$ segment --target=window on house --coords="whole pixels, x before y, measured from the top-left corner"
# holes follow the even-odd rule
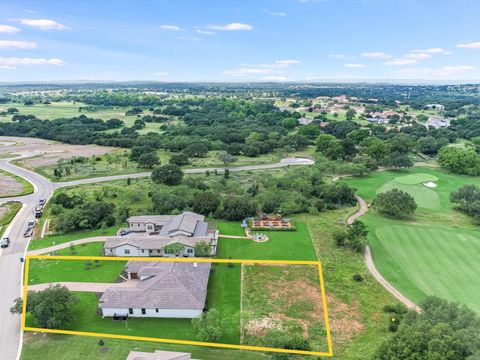
[[[133,308],[129,308],[128,310],[130,315],[134,314],[133,313]]]
[[[124,252],[126,254],[130,254],[130,249],[125,249]]]
[[[189,248],[188,250],[187,248],[187,253],[193,253],[193,249]]]
[[[159,309],[157,308],[155,310],[157,314],[159,311]]]
[[[142,315],[145,315],[146,314],[146,310],[147,309],[143,308],[141,310]]]

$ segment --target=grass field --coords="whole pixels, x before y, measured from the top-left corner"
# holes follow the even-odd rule
[[[359,195],[370,201],[380,192],[396,187],[408,192],[415,198],[418,208],[413,219],[401,220],[390,219],[379,215],[372,211],[361,217],[370,230],[369,241],[375,264],[384,277],[409,298],[417,302],[429,295],[435,295],[466,304],[475,311],[480,312],[480,306],[478,300],[480,296],[480,287],[472,285],[480,283],[480,269],[478,265],[478,257],[480,253],[480,239],[478,228],[474,226],[469,218],[453,210],[449,197],[451,193],[463,185],[478,183],[476,178],[450,174],[437,169],[425,168],[414,168],[410,170],[378,172],[368,176],[346,179],[345,182],[356,187]],[[433,181],[437,186],[432,188],[426,187],[423,182]]]
[[[0,237],[2,236],[5,230],[8,225],[12,220],[20,209],[21,209],[22,205],[20,202],[7,202],[9,203],[2,204],[1,207],[6,209],[5,210],[0,218]]]

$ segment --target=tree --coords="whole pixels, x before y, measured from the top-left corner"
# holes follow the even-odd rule
[[[205,257],[211,255],[211,246],[209,243],[202,241],[201,242],[197,242],[195,245],[195,256]]]
[[[444,167],[453,173],[470,175],[472,176],[476,176],[480,175],[480,155],[476,153],[476,151],[472,149],[466,149],[454,147],[445,147],[440,150],[438,154],[438,158],[440,165]]]
[[[332,160],[341,159],[344,155],[344,151],[343,146],[341,141],[334,136],[329,134],[322,134],[318,136],[316,141],[317,151],[323,153],[327,157]]]
[[[224,165],[226,167],[230,164],[235,162],[237,159],[232,155],[226,152],[219,153],[218,160],[221,161]]]
[[[187,155],[182,153],[178,153],[180,154],[172,154],[169,160],[169,163],[172,164],[180,166],[189,164],[189,159]]]
[[[184,152],[187,156],[192,157],[205,157],[208,153],[209,149],[208,147],[205,143],[201,142],[194,142],[187,146],[184,150]]]
[[[177,194],[170,191],[158,191],[153,194],[151,198],[152,204],[152,211],[156,213],[165,214],[169,214],[175,211],[175,210],[182,211],[189,205],[187,197],[182,194]]]
[[[375,207],[380,213],[392,216],[404,216],[412,214],[416,210],[417,206],[413,197],[408,193],[395,188],[391,190],[384,193],[380,193],[374,201],[373,203]]]
[[[215,309],[213,308],[208,311],[201,314],[203,315],[196,318],[192,319],[192,325],[196,332],[198,337],[201,341],[208,342],[214,342],[218,341],[223,334],[222,323],[220,317],[220,313]]]
[[[347,110],[346,115],[346,120],[353,120],[356,114],[356,111],[352,109],[348,109],[350,110]]]
[[[156,152],[147,152],[149,153],[144,153],[139,156],[137,161],[139,166],[142,167],[147,168],[151,168],[155,166],[160,164],[160,161]]]
[[[221,202],[219,196],[212,192],[208,191],[202,191],[197,194],[194,199],[193,204],[193,210],[198,213],[205,215],[208,215],[215,212],[219,206]]]
[[[176,256],[180,256],[182,253],[184,249],[184,245],[183,245],[180,243],[172,243],[174,244],[169,244],[164,247],[164,252],[167,254],[172,254]]]
[[[449,360],[478,359],[480,355],[480,343],[479,339],[480,329],[480,320],[477,314],[465,306],[434,297],[429,297],[420,304],[422,312],[409,311],[404,317],[397,330],[393,336],[388,338],[382,343],[373,356],[373,360],[410,359],[421,359],[430,360],[441,359]]]
[[[474,217],[476,220],[480,220],[480,187],[473,185],[464,185],[455,192],[451,193],[450,197],[450,201],[455,205],[457,209],[469,215]]]
[[[283,127],[289,130],[290,130],[294,129],[297,125],[297,119],[296,119],[292,117],[287,117],[289,118],[284,118],[281,123]]]
[[[362,145],[366,146],[366,151],[365,149],[366,154],[373,158],[378,162],[383,160],[387,155],[389,151],[389,146],[383,141],[377,138],[368,138],[368,139],[363,140]]]
[[[363,222],[356,220],[350,225],[345,229],[338,231],[334,233],[334,239],[338,247],[339,246],[348,247],[357,252],[363,252],[367,243],[367,237],[368,231],[365,226]]]
[[[241,220],[247,217],[256,215],[257,209],[257,204],[251,200],[245,198],[243,197],[235,196],[233,197],[227,197],[223,199],[222,204],[218,209],[216,215],[227,220]]]
[[[67,287],[58,284],[50,285],[47,289],[40,291],[28,291],[27,312],[31,313],[35,321],[37,327],[51,329],[58,329],[70,324],[73,320],[73,306],[79,302],[78,298],[69,291]],[[13,314],[22,312],[22,304],[23,300],[17,297],[13,306],[10,310]]]
[[[385,165],[395,168],[408,168],[413,166],[413,162],[407,154],[404,154],[397,151],[390,153],[385,160]]]
[[[130,160],[134,161],[138,161],[139,157],[144,154],[153,152],[157,151],[152,147],[147,145],[143,145],[141,146],[136,146],[132,147],[130,155]]]
[[[176,165],[170,164],[165,165],[161,166],[154,169],[151,175],[152,182],[160,183],[168,185],[176,185],[180,184],[183,178],[183,173],[181,169]]]

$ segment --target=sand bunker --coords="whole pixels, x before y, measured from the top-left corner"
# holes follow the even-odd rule
[[[433,188],[438,187],[436,186],[438,185],[433,182],[424,182],[423,185],[429,188]]]

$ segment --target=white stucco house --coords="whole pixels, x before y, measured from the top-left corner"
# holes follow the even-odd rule
[[[145,317],[168,318],[194,318],[200,316],[205,308],[206,297],[211,264],[209,263],[175,262],[159,262],[129,261],[124,270],[130,281],[137,281],[135,286],[108,288],[102,295],[99,301],[99,306],[103,317]]]
[[[104,245],[104,253],[106,256],[163,257],[172,257],[176,256],[191,257],[196,256],[195,251],[196,244],[205,243],[210,247],[209,257],[215,255],[217,249],[218,233],[214,223],[209,223],[204,221],[204,216],[191,212],[185,212],[179,215],[156,215],[134,216],[128,219],[129,229],[120,229],[116,236],[108,238]],[[179,244],[183,246],[180,251],[174,253],[164,250],[174,244]]]
[[[152,353],[133,351],[130,352],[126,360],[191,360],[191,353],[186,353],[156,350]]]

